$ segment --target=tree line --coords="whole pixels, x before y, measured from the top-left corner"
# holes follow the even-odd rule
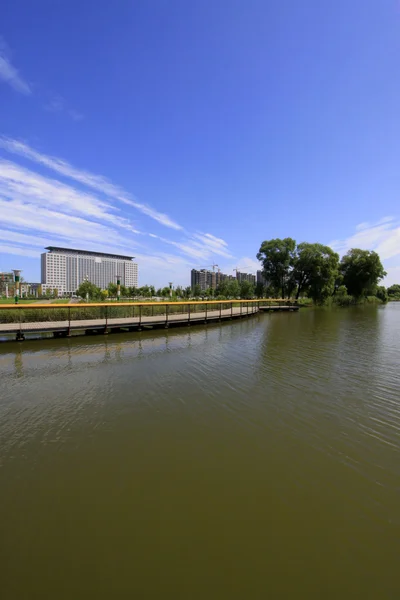
[[[388,300],[400,300],[400,285],[393,285],[387,289],[378,284],[386,274],[378,254],[371,250],[351,249],[340,259],[338,254],[330,247],[322,244],[303,242],[298,244],[291,238],[281,239],[277,238],[262,242],[257,257],[261,264],[263,277],[263,281],[254,286],[250,281],[239,281],[233,278],[225,279],[215,289],[211,288],[202,291],[198,284],[194,288],[177,286],[172,292],[168,286],[157,289],[150,284],[138,288],[121,286],[121,297],[143,299],[155,297],[188,300],[193,297],[198,298],[219,300],[234,298],[250,299],[255,297],[308,298],[316,304],[323,304],[332,298],[337,304],[346,305],[359,302],[368,297],[373,296],[384,302]],[[102,290],[89,281],[84,281],[76,292],[78,296],[98,301],[117,296],[117,285],[111,282],[106,290]]]
[[[348,304],[359,301],[369,296],[375,296],[384,301],[388,300],[388,293],[384,287],[377,285],[386,274],[378,254],[373,251],[357,249],[351,249],[340,260],[338,254],[328,246],[317,243],[309,243],[305,242],[298,244],[291,238],[284,239],[273,239],[262,242],[257,257],[261,262],[265,284],[272,295],[297,298],[307,297],[317,304],[322,304],[332,297],[336,297],[337,303]]]

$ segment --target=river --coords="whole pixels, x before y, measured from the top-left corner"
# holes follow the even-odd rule
[[[140,599],[213,600],[296,598],[313,599],[398,599],[400,589],[400,302],[385,306],[330,310],[303,309],[298,313],[268,314],[213,326],[154,332],[0,344],[0,587],[2,600]]]

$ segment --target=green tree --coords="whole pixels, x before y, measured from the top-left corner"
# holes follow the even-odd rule
[[[255,287],[255,294],[257,298],[263,298],[265,294],[265,286],[263,283],[259,282],[258,282]]]
[[[164,297],[169,297],[170,295],[170,290],[169,286],[165,286],[161,291],[161,296]]]
[[[293,266],[296,244],[295,240],[291,238],[275,239],[265,241],[261,244],[259,252],[257,254],[257,259],[260,260],[263,266],[263,272],[265,279],[271,283],[275,288],[281,292],[281,296],[283,299],[292,285],[291,278],[291,273]]]
[[[201,296],[201,288],[199,284],[196,284],[193,288],[193,296],[197,297]]]
[[[384,286],[377,286],[376,293],[376,297],[385,303],[388,302],[389,298],[388,292]]]
[[[240,294],[240,289],[239,282],[235,279],[231,279],[227,281],[226,289],[226,293],[225,295],[229,298],[237,298]]]
[[[364,295],[374,295],[376,292],[377,284],[386,274],[379,256],[376,252],[372,251],[357,249],[351,249],[342,259],[340,265],[340,271],[343,277],[343,283],[346,287],[350,295],[359,298]]]
[[[89,281],[85,280],[80,285],[76,292],[77,295],[84,299],[87,297],[92,301],[101,299],[101,290],[94,284]]]
[[[244,299],[252,299],[254,296],[254,286],[251,282],[247,281],[242,281],[239,286],[240,290],[240,297]]]
[[[107,288],[108,292],[110,297],[116,297],[117,295],[117,284],[115,283],[110,282]]]
[[[305,242],[298,245],[293,262],[293,269],[291,275],[291,280],[293,283],[293,292],[296,288],[296,299],[303,295],[307,294],[315,303],[321,303],[325,301],[327,297],[333,294],[338,273],[339,263],[339,256],[330,247],[317,243],[307,243]]]
[[[387,288],[387,290],[388,296],[390,300],[400,300],[400,285],[398,284],[393,284],[393,285]]]

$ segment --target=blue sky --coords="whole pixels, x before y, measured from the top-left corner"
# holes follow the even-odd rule
[[[48,243],[137,256],[140,284],[190,284],[190,268],[217,264],[228,273],[236,266],[254,272],[257,267],[255,256],[263,239],[291,236],[297,240],[332,244],[341,254],[352,246],[378,250],[389,274],[386,283],[400,282],[400,118],[400,3],[396,0],[287,0],[145,0],[109,2],[3,0],[0,30],[0,270],[21,267],[26,280],[40,280],[40,254]]]

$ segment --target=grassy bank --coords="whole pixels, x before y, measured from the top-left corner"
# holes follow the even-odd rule
[[[178,302],[172,305],[168,305],[168,310],[164,303],[155,302],[147,306],[139,306],[135,303],[129,306],[119,306],[117,303],[112,306],[101,306],[91,307],[84,304],[73,304],[65,307],[53,305],[49,305],[45,308],[8,309],[0,310],[0,323],[53,322],[67,321],[70,315],[71,320],[105,319],[128,318],[136,318],[140,316],[145,317],[166,315],[166,309],[169,315],[176,314],[188,314],[189,310],[189,306]],[[212,305],[208,305],[207,311],[219,310],[220,306],[222,310],[227,309],[231,307],[231,303],[220,302]],[[192,315],[198,312],[204,312],[206,309],[204,304],[190,304],[190,311]],[[239,306],[239,303],[233,303],[233,307]],[[246,311],[245,304],[243,310]]]
[[[12,298],[0,298],[0,304],[15,304],[15,300],[13,296]],[[20,299],[18,303],[19,304],[30,304],[39,301],[36,299]]]

